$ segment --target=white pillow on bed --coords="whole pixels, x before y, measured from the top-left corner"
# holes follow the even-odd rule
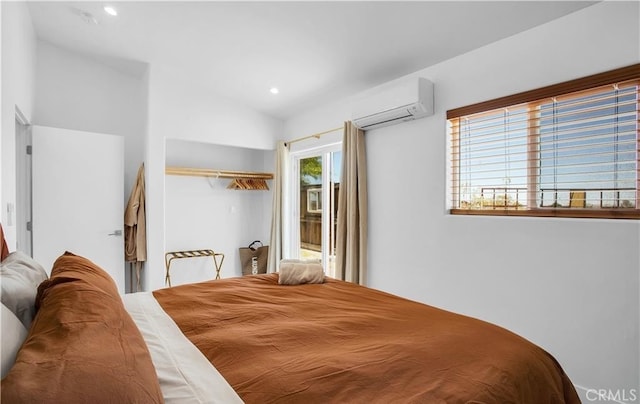
[[[28,329],[35,315],[35,300],[39,284],[48,278],[47,274],[43,267],[29,256],[19,251],[15,251],[10,254],[0,264],[0,281],[1,293],[0,297],[1,301],[24,325]]]
[[[18,350],[19,350],[27,336],[28,331],[12,311],[11,311],[3,303],[0,314],[0,325],[2,334],[0,342],[1,344],[0,350],[1,366],[1,378],[4,378],[14,364]]]
[[[309,284],[324,283],[324,270],[321,264],[317,263],[291,262],[281,262],[278,274],[278,283],[281,285],[294,285]]]
[[[279,264],[290,263],[298,263],[309,264],[313,264],[317,263],[317,264],[321,263],[321,259],[282,259]]]

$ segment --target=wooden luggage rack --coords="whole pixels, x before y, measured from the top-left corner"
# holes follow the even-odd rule
[[[216,274],[215,279],[220,279],[220,272],[224,259],[224,254],[220,253],[216,253],[212,250],[208,249],[209,250],[195,250],[181,251],[167,252],[165,255],[165,261],[166,269],[165,284],[171,287],[170,270],[171,262],[176,259],[206,257],[212,257]]]

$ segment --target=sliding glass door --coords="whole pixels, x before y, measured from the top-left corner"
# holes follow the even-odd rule
[[[302,259],[320,259],[327,275],[335,276],[335,233],[337,218],[337,205],[340,186],[340,180],[342,156],[340,143],[316,149],[292,153],[293,165],[293,184],[291,188],[293,193],[291,200],[296,202],[293,208],[294,217],[292,233],[293,237],[293,254]]]

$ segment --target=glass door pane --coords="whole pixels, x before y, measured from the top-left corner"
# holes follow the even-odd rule
[[[321,261],[327,275],[335,277],[335,261],[337,214],[341,169],[341,144],[334,144],[314,151],[301,153],[293,158],[294,176],[295,180],[292,200],[297,200],[294,223],[292,246],[294,258],[305,259],[317,259]]]
[[[299,255],[300,259],[321,259],[323,248],[322,226],[323,218],[323,155],[314,156],[300,159],[299,168],[299,189],[300,195],[299,199],[300,203],[299,210],[300,248]]]

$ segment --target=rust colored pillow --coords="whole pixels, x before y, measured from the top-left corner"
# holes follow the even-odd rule
[[[54,262],[50,277],[52,279],[59,276],[84,281],[97,287],[108,293],[113,294],[119,297],[118,289],[112,277],[107,272],[91,261],[86,258],[79,256],[67,251]]]
[[[90,261],[66,252],[54,264],[50,279],[40,285],[36,299],[39,308],[26,340],[17,355],[15,364],[1,384],[1,402],[67,402],[163,403],[163,399],[156,373],[147,347],[137,327],[125,309],[113,281],[108,274]]]

